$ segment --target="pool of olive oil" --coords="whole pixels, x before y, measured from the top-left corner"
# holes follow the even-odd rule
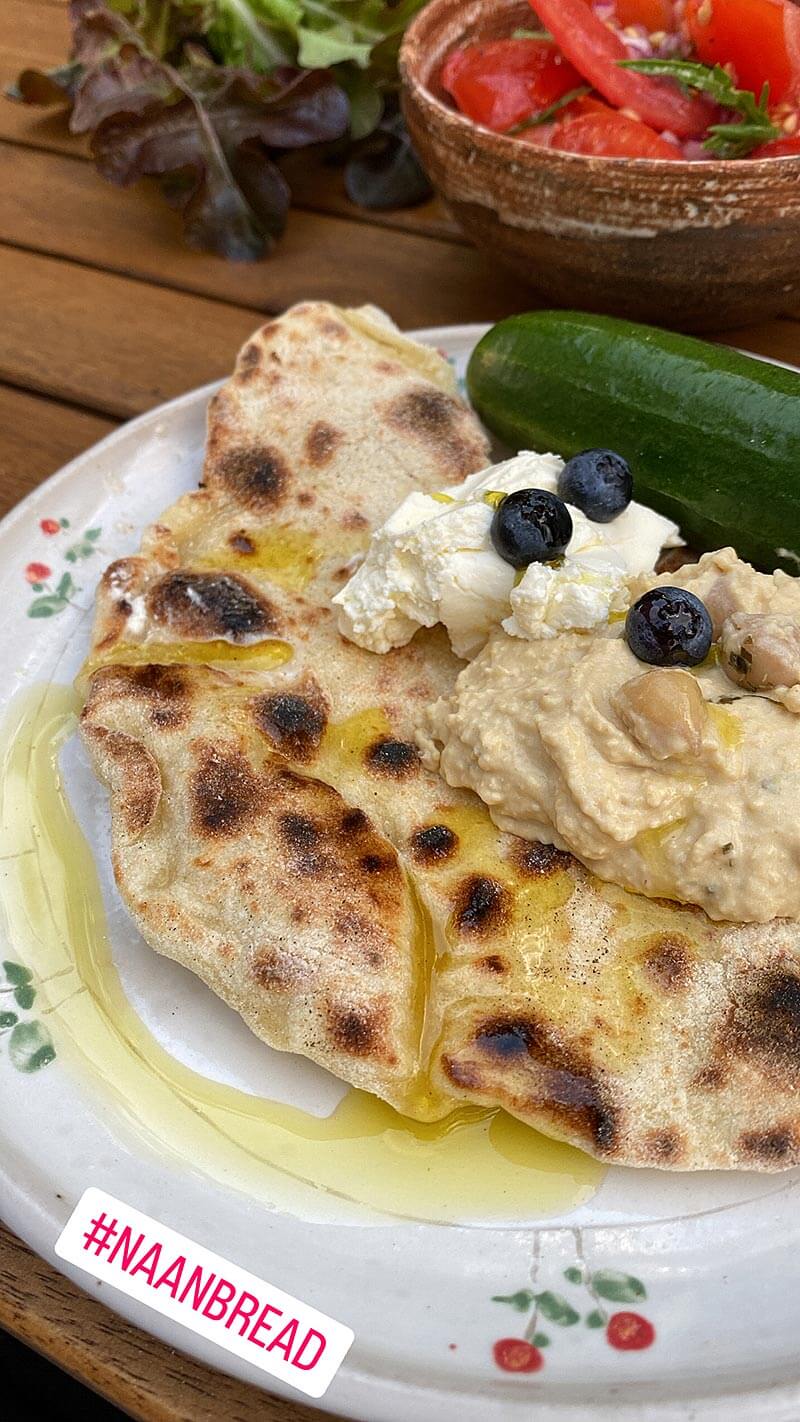
[[[151,1148],[261,1202],[301,1210],[298,1182],[327,1195],[334,1206],[336,1196],[389,1215],[437,1222],[514,1223],[563,1214],[590,1199],[603,1176],[603,1168],[579,1150],[545,1138],[502,1112],[465,1108],[436,1124],[417,1124],[368,1094],[350,1089],[332,1114],[323,1118],[216,1082],[176,1060],[157,1040],[128,1003],[113,959],[100,885],[92,852],[69,807],[59,771],[59,750],[75,730],[76,694],[66,686],[40,685],[21,694],[11,706],[4,730],[4,754],[0,776],[0,892],[13,951],[33,972],[60,1059],[123,1114],[125,1125]]]

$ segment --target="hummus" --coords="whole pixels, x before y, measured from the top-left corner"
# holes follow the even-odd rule
[[[673,574],[631,579],[632,600],[653,586],[669,584],[690,589],[708,605],[720,640],[705,663],[692,669],[650,668],[636,658],[626,644],[622,620],[592,633],[565,633],[550,641],[521,642],[497,630],[479,657],[461,672],[453,692],[429,709],[418,737],[427,766],[438,770],[450,784],[476,790],[499,828],[569,850],[598,876],[644,894],[700,905],[713,919],[755,921],[800,916],[800,706],[785,685],[753,691],[723,668],[722,658],[730,629],[738,666],[743,633],[740,614],[760,614],[771,638],[763,666],[774,667],[773,682],[792,681],[797,658],[779,656],[780,647],[797,645],[788,638],[788,624],[800,624],[800,581],[783,573],[758,574],[727,548]]]

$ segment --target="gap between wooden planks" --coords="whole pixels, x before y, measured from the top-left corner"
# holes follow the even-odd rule
[[[151,183],[122,191],[101,181],[91,166],[69,156],[38,151],[0,142],[0,240],[166,285],[197,292],[253,309],[276,311],[317,291],[342,304],[370,301],[383,306],[405,326],[497,318],[519,308],[520,283],[470,247],[321,214],[292,210],[284,240],[271,258],[255,264],[232,264],[212,255],[187,250],[182,244],[180,221]]]
[[[113,430],[117,422],[58,402],[0,384],[0,518],[44,479]]]
[[[230,372],[237,349],[261,320],[263,313],[0,244],[0,380],[119,418],[126,418]],[[744,332],[727,333],[726,342],[792,362],[797,359],[800,342],[797,322],[774,321]],[[394,300],[388,292],[385,303],[405,327],[425,323],[423,312],[398,289]],[[306,279],[296,295],[310,298],[333,295],[319,275]],[[335,293],[340,299],[365,300],[374,294],[354,282],[351,290]],[[441,319],[440,308],[433,307],[429,320]],[[477,314],[467,306],[462,315],[467,319]]]

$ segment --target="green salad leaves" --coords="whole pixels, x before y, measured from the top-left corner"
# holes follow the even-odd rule
[[[147,175],[158,179],[167,200],[182,211],[186,243],[235,260],[253,260],[269,252],[284,229],[290,194],[275,160],[283,151],[315,144],[345,143],[345,186],[363,205],[381,207],[422,200],[429,192],[396,112],[397,55],[404,28],[425,0],[71,0],[72,52],[68,63],[53,71],[24,70],[8,96],[24,103],[71,105],[71,131],[91,134],[91,150],[101,176],[123,187]]]

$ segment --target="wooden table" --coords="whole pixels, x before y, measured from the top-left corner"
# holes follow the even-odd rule
[[[471,250],[435,201],[410,211],[371,217],[348,204],[338,175],[297,154],[288,167],[296,199],[285,240],[271,261],[237,267],[182,248],[178,221],[148,184],[123,193],[106,185],[93,173],[85,142],[69,135],[62,115],[0,102],[0,511],[4,511],[55,469],[125,419],[229,371],[236,348],[263,317],[302,297],[323,297],[346,303],[373,301],[383,306],[405,327],[495,319],[532,303],[516,282]],[[68,1282],[0,1227],[0,1323],[135,1417],[153,1422],[235,1422],[253,1417],[308,1422],[323,1415],[303,1405],[285,1403],[186,1359],[132,1327]],[[67,50],[66,0],[0,0],[0,82],[7,83],[24,66],[60,63]],[[736,345],[789,361],[800,362],[800,313],[724,337]]]

